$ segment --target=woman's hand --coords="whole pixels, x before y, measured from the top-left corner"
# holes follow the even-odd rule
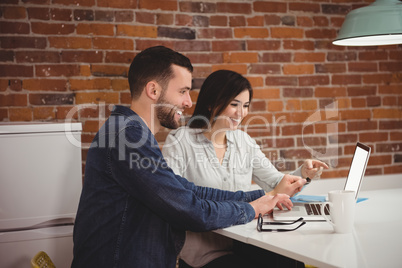
[[[288,195],[284,194],[278,194],[274,195],[265,195],[249,203],[254,208],[255,212],[255,218],[257,218],[260,213],[263,215],[269,213],[271,213],[273,209],[274,209],[276,205],[279,209],[283,209],[283,205],[284,206],[290,210],[293,206],[293,205]]]
[[[307,181],[298,176],[291,175],[287,174],[286,173],[282,179],[272,191],[267,194],[272,195],[274,195],[280,193],[286,194],[290,196],[292,196],[301,191],[302,188]]]
[[[321,176],[323,168],[327,169],[329,168],[328,165],[323,162],[319,161],[320,160],[307,159],[303,164],[301,169],[302,177],[305,178],[309,177],[311,179],[319,178]]]

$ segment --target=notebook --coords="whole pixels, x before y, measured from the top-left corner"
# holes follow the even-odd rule
[[[367,165],[371,150],[372,149],[368,146],[359,142],[356,145],[354,154],[347,178],[344,188],[346,190],[355,191],[355,195],[356,201],[360,189]],[[273,219],[276,221],[288,221],[295,220],[301,217],[303,217],[305,221],[321,221],[325,219],[321,216],[320,205],[315,202],[305,202],[303,203],[293,203],[294,205],[290,211],[285,208],[284,210],[274,209],[273,214]],[[326,214],[328,214],[328,205],[325,209]]]

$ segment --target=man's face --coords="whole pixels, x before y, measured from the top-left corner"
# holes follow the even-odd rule
[[[182,115],[183,109],[192,107],[192,101],[189,94],[191,87],[192,74],[185,68],[176,65],[172,65],[174,75],[172,79],[168,82],[167,88],[162,90],[162,92],[157,102],[156,110],[156,114],[159,121],[162,126],[171,129],[175,129],[180,126],[179,122]]]

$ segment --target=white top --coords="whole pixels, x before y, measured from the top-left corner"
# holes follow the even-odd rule
[[[178,129],[171,131],[167,138],[163,147],[162,152],[167,162],[176,174],[180,175],[200,186],[210,187],[233,191],[241,190],[248,191],[253,181],[266,191],[271,191],[283,177],[285,175],[277,170],[261,150],[254,140],[246,133],[240,130],[230,131],[226,131],[227,143],[227,150],[223,159],[222,164],[220,164],[215,152],[212,142],[205,137],[200,129],[191,129],[187,127],[182,127]],[[184,246],[179,256],[188,264],[194,267],[200,267],[221,256],[231,253],[232,244],[232,240],[222,237],[210,232],[204,233],[199,233],[187,232]],[[299,167],[293,174],[301,177],[301,171]]]

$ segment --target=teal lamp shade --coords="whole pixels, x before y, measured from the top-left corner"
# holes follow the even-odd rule
[[[368,6],[356,9],[348,13],[336,39],[333,42],[334,45],[347,46],[366,46],[389,45],[402,44],[402,1],[396,0],[378,0]]]

